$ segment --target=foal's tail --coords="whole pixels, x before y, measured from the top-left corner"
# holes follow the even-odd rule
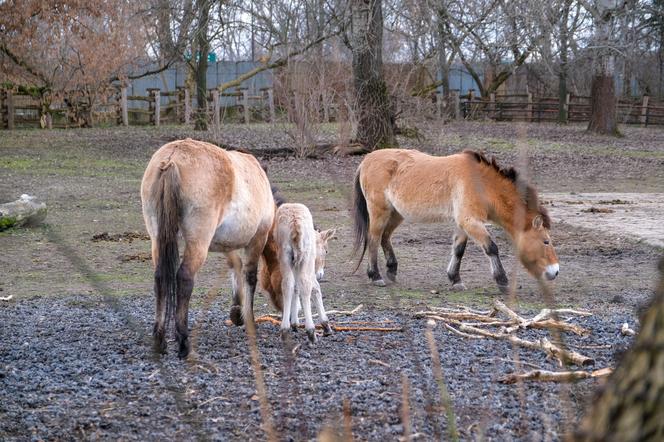
[[[304,243],[304,238],[301,231],[301,226],[295,222],[291,229],[291,235],[292,259],[292,263],[294,267],[300,267],[304,259],[305,254],[304,251],[305,248]]]
[[[352,212],[354,223],[354,242],[353,255],[356,255],[360,247],[362,250],[361,254],[354,272],[356,272],[362,262],[367,246],[367,240],[369,224],[369,219],[366,199],[363,193],[360,182],[360,169],[358,169],[355,178],[354,194]]]
[[[166,328],[175,314],[177,288],[176,277],[179,260],[177,237],[181,207],[180,194],[180,178],[177,166],[170,162],[161,167],[162,171],[154,190],[153,197],[156,202],[158,229],[157,237],[158,257],[155,273],[155,280],[157,295],[161,297],[160,302],[165,302],[166,308],[166,319],[165,324]]]

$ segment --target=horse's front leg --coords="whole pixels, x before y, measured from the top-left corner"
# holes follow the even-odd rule
[[[452,255],[447,270],[447,274],[454,290],[464,290],[466,289],[465,285],[461,282],[460,271],[461,260],[463,257],[467,243],[468,235],[461,229],[457,227],[454,234],[453,238]]]
[[[231,270],[232,298],[232,305],[230,311],[230,318],[234,325],[239,326],[243,325],[242,312],[242,299],[244,288],[244,279],[242,271],[243,269],[242,261],[237,252],[230,252],[226,254],[229,267]]]
[[[467,219],[459,226],[471,237],[481,245],[490,262],[492,275],[502,293],[507,293],[509,284],[508,278],[500,260],[499,255],[498,247],[492,239],[483,222],[475,219]]]
[[[243,289],[242,314],[245,326],[249,320],[253,323],[254,317],[253,313],[254,301],[254,296],[257,284],[258,268],[258,264],[267,239],[267,229],[261,234],[257,234],[253,239],[249,246],[245,248],[245,260],[243,266],[244,285]]]

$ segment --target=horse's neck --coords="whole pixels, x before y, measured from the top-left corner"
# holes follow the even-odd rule
[[[491,220],[500,225],[513,239],[517,238],[519,234],[525,230],[528,216],[528,210],[515,185],[508,183],[501,183],[501,185],[497,185],[490,184],[484,186],[490,194],[489,200],[494,201],[494,214]]]

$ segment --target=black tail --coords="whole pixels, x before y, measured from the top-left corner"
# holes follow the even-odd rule
[[[367,240],[369,224],[369,218],[366,200],[361,187],[360,180],[360,170],[358,170],[355,179],[353,206],[352,208],[354,224],[354,242],[353,255],[356,255],[360,247],[362,250],[361,254],[354,272],[358,269],[363,259],[367,246]]]
[[[166,309],[165,327],[167,331],[171,320],[175,315],[177,287],[176,278],[179,261],[179,254],[177,240],[177,234],[179,229],[180,207],[180,185],[179,174],[176,164],[170,163],[163,171],[159,179],[154,197],[157,202],[158,234],[158,259],[155,272],[156,295],[161,297],[161,302],[165,301]]]

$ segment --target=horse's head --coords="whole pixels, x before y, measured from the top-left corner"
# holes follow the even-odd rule
[[[535,278],[551,280],[555,279],[559,272],[559,265],[557,256],[553,247],[549,233],[549,226],[545,224],[542,215],[538,215],[533,218],[531,226],[519,235],[517,247],[520,260],[528,272]]]
[[[330,229],[320,232],[316,230],[316,254],[315,265],[316,277],[318,281],[322,280],[324,273],[325,262],[328,249],[328,241],[333,237],[336,232],[336,229]]]

